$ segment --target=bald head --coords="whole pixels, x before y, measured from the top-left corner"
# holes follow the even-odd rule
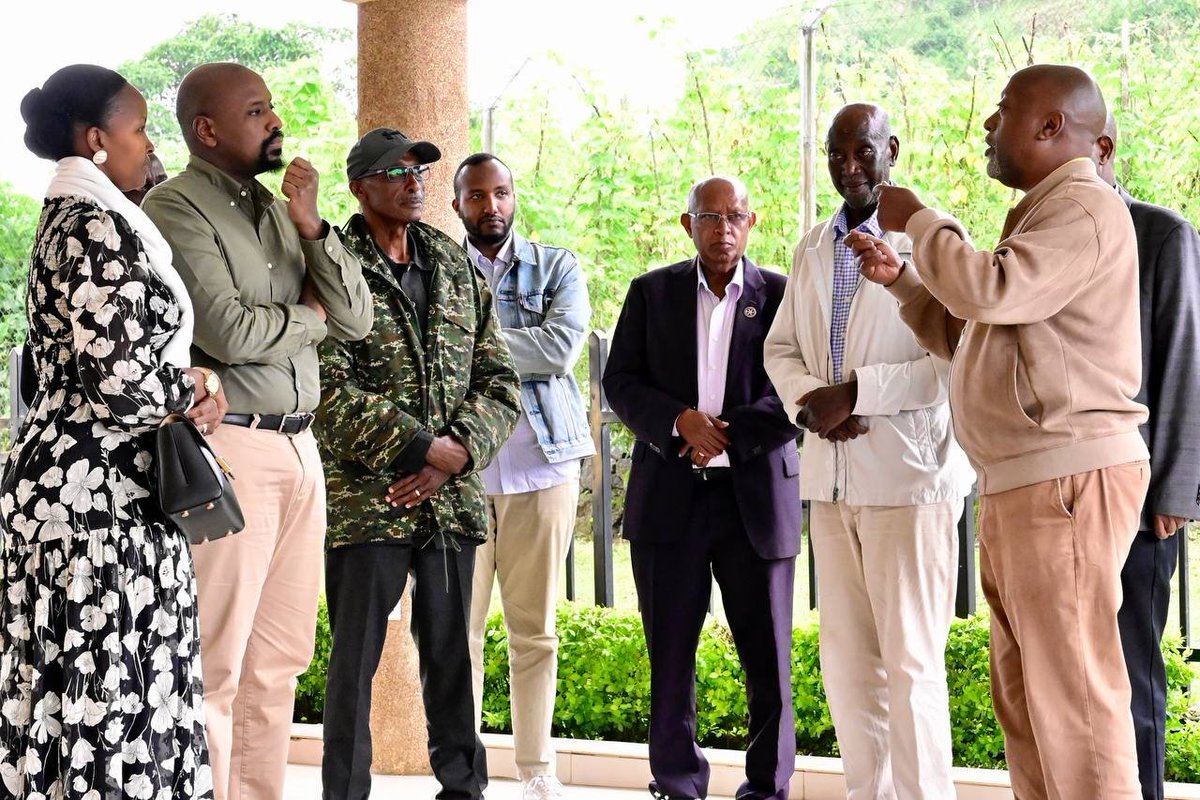
[[[222,96],[231,84],[237,84],[255,79],[261,82],[261,78],[253,71],[239,64],[231,63],[211,63],[196,67],[185,76],[178,90],[176,104],[176,116],[186,142],[191,150],[195,135],[193,124],[197,116],[211,116],[224,100]]]
[[[860,129],[885,139],[891,136],[890,121],[887,112],[880,106],[870,103],[852,103],[844,106],[836,112],[829,129],[827,136],[827,145],[836,134],[859,131]]]
[[[282,167],[282,122],[273,110],[272,97],[263,80],[257,73],[239,64],[214,63],[196,67],[184,78],[177,95],[176,114],[189,151],[240,180],[247,180],[263,172]]]
[[[687,204],[688,212],[680,216],[681,224],[693,240],[699,257],[706,270],[732,274],[745,252],[749,233],[757,218],[750,209],[747,187],[739,178],[724,176],[712,176],[696,183],[689,192]]]
[[[1087,142],[1093,142],[1103,131],[1108,116],[1106,104],[1099,86],[1088,73],[1077,67],[1066,65],[1047,65],[1030,66],[1014,74],[1009,82],[1027,83],[1034,96],[1040,98],[1044,109],[1061,111],[1066,117],[1069,133],[1081,135]]]
[[[1035,185],[1061,165],[1075,158],[1093,156],[1097,141],[1103,133],[1108,110],[1099,86],[1089,74],[1076,67],[1064,65],[1035,65],[1016,72],[1006,86],[996,112],[985,123],[988,134],[989,175],[1011,187],[1026,190]]]
[[[899,141],[891,132],[888,115],[881,107],[870,103],[855,103],[844,106],[835,114],[826,137],[827,162],[833,184],[845,201],[845,208],[849,224],[854,228],[870,217],[877,205],[875,186],[890,180],[890,170],[899,154]]]
[[[689,213],[697,213],[704,198],[712,194],[717,194],[732,191],[734,197],[748,208],[748,191],[744,183],[738,177],[724,176],[710,176],[694,184],[689,191],[687,198],[687,208]]]

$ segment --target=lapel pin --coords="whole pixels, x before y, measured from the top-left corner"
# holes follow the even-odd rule
[[[756,317],[757,313],[757,309],[752,306],[748,306],[744,308],[743,313],[746,318],[752,318]]]

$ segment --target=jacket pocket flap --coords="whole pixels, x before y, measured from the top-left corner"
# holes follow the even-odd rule
[[[545,306],[545,296],[543,291],[539,289],[527,293],[519,294],[517,299],[519,305],[529,311],[539,314],[543,314]]]
[[[443,319],[447,322],[473,334],[475,330],[474,320],[468,316],[456,311],[447,310],[443,315]],[[473,317],[473,314],[469,316]]]
[[[794,450],[790,450],[784,454],[783,465],[783,472],[785,477],[793,477],[798,476],[800,472],[799,457],[798,453]]]

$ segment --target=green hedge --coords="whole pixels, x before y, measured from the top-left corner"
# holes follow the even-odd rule
[[[565,603],[558,608],[559,681],[554,722],[554,735],[568,738],[644,742],[647,734],[649,706],[649,666],[640,620],[636,613]],[[988,656],[988,623],[986,615],[953,622],[946,652],[955,763],[964,766],[1004,769],[1003,739],[991,707]],[[698,740],[707,747],[742,748],[745,744],[747,711],[742,672],[730,633],[721,625],[708,624],[703,631],[697,656]],[[796,711],[797,752],[808,755],[837,756],[837,745],[821,681],[816,617],[795,628],[793,648],[793,687]],[[1168,673],[1167,780],[1200,783],[1200,718],[1189,709],[1187,691],[1195,673],[1180,651],[1178,639],[1163,641]],[[499,613],[489,619],[485,640],[485,693],[483,717],[485,731],[510,732],[507,636]],[[327,618],[322,601],[316,658],[301,680],[297,695],[297,720],[319,723],[329,642]]]

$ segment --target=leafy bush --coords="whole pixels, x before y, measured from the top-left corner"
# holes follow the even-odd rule
[[[1186,660],[1180,635],[1175,633],[1164,636],[1162,646],[1164,655],[1168,686],[1167,697],[1167,718],[1165,756],[1166,760],[1166,780],[1196,783],[1200,782],[1200,714],[1189,705],[1189,689],[1196,676],[1194,666]]]
[[[325,597],[322,595],[319,600],[316,640],[313,659],[308,669],[298,680],[294,710],[294,721],[304,723],[322,723],[328,665],[332,641]]]
[[[554,735],[580,739],[645,742],[649,711],[649,664],[639,616],[633,613],[563,602],[556,613],[560,640],[558,693],[554,721]],[[991,707],[987,616],[978,615],[952,623],[946,654],[955,763],[964,767],[1005,768],[1003,737]],[[743,674],[729,630],[712,622],[703,629],[697,655],[698,741],[705,747],[744,748],[747,714]],[[792,651],[797,752],[808,755],[837,756],[837,746],[821,680],[817,621],[814,615],[796,626]],[[1194,668],[1187,662],[1178,637],[1167,636],[1163,643],[1168,679],[1167,780],[1200,783],[1200,715],[1189,709],[1186,691],[1194,678]],[[489,618],[485,638],[484,730],[511,732],[507,635],[499,613]],[[297,721],[320,721],[329,636],[323,600],[316,659],[301,680],[297,698]]]
[[[989,621],[986,616],[976,615],[969,618],[955,621],[951,627],[946,650],[947,680],[950,702],[952,741],[956,765],[989,768],[1004,768],[1004,747],[1003,736],[992,710],[990,691],[989,652]]]
[[[644,741],[648,730],[649,704],[649,668],[640,620],[636,614],[620,613],[594,606],[563,604],[558,608],[559,656],[559,684],[573,686],[571,693],[561,693],[556,704],[555,727],[557,735],[575,738],[602,738],[622,741]],[[485,709],[490,720],[497,720],[500,713],[508,715],[508,658],[507,637],[501,617],[497,613],[489,619],[485,659],[488,674],[503,674],[503,693],[492,694],[485,686]]]

